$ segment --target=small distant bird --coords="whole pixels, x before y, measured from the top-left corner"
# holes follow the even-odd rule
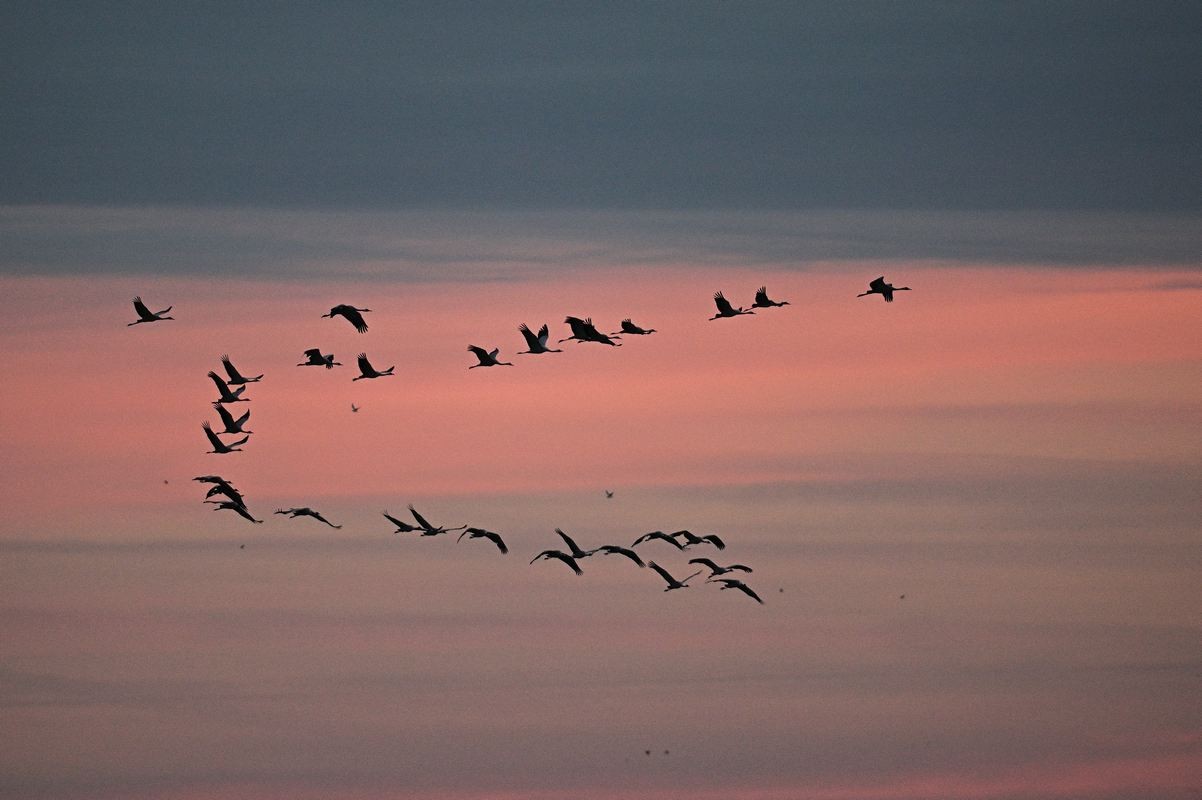
[[[279,509],[275,510],[274,513],[288,515],[293,519],[303,516],[311,517],[335,529],[339,529],[343,526],[331,523],[318,512],[308,507],[297,507],[299,508]]]
[[[495,348],[490,352],[473,345],[469,345],[467,350],[473,353],[477,358],[479,363],[469,366],[468,369],[479,367],[488,367],[500,365],[507,365],[512,366],[513,364],[509,362],[501,362],[498,360],[499,348]]]
[[[380,377],[393,375],[394,365],[382,371],[378,371],[374,369],[368,360],[365,354],[362,353],[358,355],[357,359],[361,374],[351,381],[356,381],[362,379],[376,378]]]
[[[553,559],[558,559],[570,567],[577,576],[581,575],[582,571],[574,558],[570,555],[561,551],[552,549],[543,551],[537,555],[531,560],[531,564],[540,559],[548,560]]]
[[[688,563],[695,564],[700,564],[708,567],[711,571],[709,579],[735,571],[740,571],[748,573],[753,572],[752,568],[741,564],[733,564],[726,566],[719,565],[707,558],[698,557],[689,560]]]
[[[254,432],[243,428],[243,426],[248,421],[250,414],[249,410],[235,420],[231,413],[219,402],[213,402],[213,406],[221,419],[225,429],[221,433],[230,434],[249,434]]]
[[[614,496],[614,491],[612,490],[604,490],[605,496],[608,499],[612,499]]]
[[[308,359],[296,366],[323,366],[330,370],[334,366],[341,366],[341,362],[335,362],[333,354],[322,354],[319,348],[313,348],[304,351],[303,355]]]
[[[417,512],[412,504],[409,504],[408,509],[422,530],[421,536],[432,536],[456,530],[464,530],[467,526],[461,526],[450,528],[440,526],[436,527],[431,525],[424,517]]]
[[[721,590],[734,589],[741,591],[763,605],[763,601],[753,590],[740,580],[731,578],[718,578],[712,582],[724,584],[718,588]]]
[[[669,573],[655,562],[648,562],[648,566],[658,573],[669,585],[663,590],[666,592],[676,589],[687,588],[688,581],[700,574],[701,571],[696,572],[682,580],[677,580]]]
[[[646,566],[637,553],[630,549],[615,545],[602,545],[591,551],[590,554],[600,553],[607,554],[616,554],[624,556],[631,560],[641,568]]]
[[[519,354],[532,354],[555,353],[564,352],[559,349],[552,349],[547,347],[547,342],[549,338],[549,330],[546,324],[542,325],[537,334],[533,333],[527,325],[524,323],[519,326],[519,330],[527,342],[528,351],[519,351]]]
[[[241,375],[237,369],[232,363],[228,355],[222,355],[221,360],[226,371],[229,376],[229,380],[227,382],[231,385],[241,385],[252,382],[257,382],[261,380],[264,375],[261,374],[252,378],[248,378]]]
[[[861,297],[876,293],[882,295],[886,302],[893,302],[893,292],[897,291],[910,290],[910,287],[895,287],[885,282],[884,276],[881,276],[870,282],[868,291],[856,296]]]
[[[754,314],[754,311],[745,310],[741,307],[735,309],[724,296],[722,292],[719,291],[714,294],[713,298],[717,308],[718,314],[708,319],[713,320],[741,315]]]
[[[619,332],[615,332],[610,336],[617,336],[622,334],[639,335],[649,335],[657,332],[656,329],[644,329],[632,322],[630,318],[622,320]]]
[[[698,536],[687,530],[680,530],[669,535],[683,538],[685,542],[682,549],[695,545],[709,542],[715,547],[720,550],[725,549],[725,543],[715,534],[711,534],[703,536]]]
[[[652,531],[639,537],[632,543],[631,547],[634,547],[642,543],[653,539],[657,539],[665,541],[672,545],[679,550],[683,550],[684,546],[674,538],[674,535],[667,534],[661,531]]]
[[[202,423],[202,427],[206,435],[214,449],[210,451],[204,451],[208,453],[223,454],[234,452],[243,452],[239,446],[248,441],[249,436],[244,436],[243,438],[227,444],[222,442],[218,436],[213,432],[209,423],[206,421]]]
[[[585,551],[581,549],[569,535],[559,528],[555,528],[555,532],[558,534],[568,547],[570,555],[577,560],[590,556],[593,551]]]
[[[420,531],[422,528],[417,527],[391,516],[387,511],[382,512],[384,517],[394,524],[398,529],[392,533],[403,533]]]
[[[126,324],[128,326],[144,323],[167,320],[172,320],[175,318],[168,316],[163,316],[173,308],[173,306],[169,306],[165,309],[155,312],[150,312],[140,297],[134,297],[132,302],[139,319],[134,322]]]
[[[591,318],[582,319],[571,316],[566,316],[564,321],[572,331],[572,335],[559,341],[560,343],[570,340],[575,340],[579,342],[596,342],[613,346],[620,346],[620,343],[615,342],[608,336],[599,332],[593,324]]]
[[[242,396],[245,390],[246,386],[240,386],[235,390],[231,391],[229,387],[224,380],[213,371],[209,371],[208,376],[214,383],[218,390],[219,394],[219,399],[215,402],[222,403],[247,402]]]
[[[252,522],[261,524],[264,520],[255,519],[243,504],[226,501],[221,501],[216,504],[213,510],[230,510],[234,511],[244,518]]]
[[[356,413],[360,410],[358,406],[353,403],[351,403],[351,409],[352,413]]]
[[[789,301],[774,301],[768,298],[766,291],[766,287],[761,286],[755,296],[755,300],[752,306],[754,308],[759,308],[776,307],[788,305]]]
[[[357,308],[350,305],[341,304],[333,307],[327,314],[323,314],[321,318],[332,318],[335,316],[341,316],[348,320],[360,334],[367,332],[368,328],[367,324],[362,316],[361,312],[370,312],[372,309],[362,308]]]
[[[479,528],[473,527],[468,527],[463,530],[456,542],[461,541],[464,536],[471,538],[485,538],[490,540],[495,544],[502,554],[508,553],[508,549],[500,535],[494,532]]]

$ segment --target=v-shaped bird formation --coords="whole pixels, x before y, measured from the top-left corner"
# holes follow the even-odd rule
[[[577,576],[585,575],[581,562],[595,556],[619,556],[639,569],[648,568],[664,581],[664,592],[690,588],[690,581],[709,570],[704,582],[725,590],[733,589],[763,605],[763,599],[740,578],[724,577],[732,573],[751,574],[753,568],[740,563],[720,564],[707,557],[693,557],[675,574],[655,561],[645,560],[635,548],[655,545],[677,554],[702,546],[724,551],[727,543],[717,534],[696,534],[686,528],[669,533],[657,529],[638,535],[629,546],[607,543],[584,549],[561,528],[554,528],[563,546],[541,550],[530,561],[531,566],[541,561],[558,561]],[[246,394],[248,385],[262,381],[264,374],[247,377],[235,366],[228,354],[220,356],[225,378],[213,369],[207,373],[218,393],[211,403],[222,426],[216,431],[207,419],[201,427],[211,448],[206,453],[223,455],[240,452],[253,433],[247,426],[252,412],[230,410],[250,401]],[[474,525],[445,526],[432,524],[410,504],[408,508],[412,523],[382,511],[384,518],[395,527],[394,533],[412,533],[420,537],[434,537],[458,531],[457,541],[483,539],[505,556],[510,548],[500,533]],[[572,341],[619,347],[624,336],[648,336],[658,331],[635,324],[630,318],[622,319],[618,331],[603,334],[589,317],[568,316],[564,320],[571,334],[556,343]],[[252,514],[242,493],[220,475],[200,475],[192,480],[210,485],[203,501],[219,511],[231,511],[253,524],[264,524]],[[750,307],[734,306],[720,290],[712,295],[717,313],[709,321],[755,314],[755,310],[788,306],[790,301],[770,299],[766,287],[760,286]],[[535,332],[524,322],[517,327],[527,347],[518,354],[540,355],[564,352],[549,346],[551,333],[546,323]],[[372,310],[341,303],[332,307],[322,318],[343,317],[362,335],[369,330],[363,315]],[[515,365],[500,358],[500,348],[467,347],[478,361],[467,369]],[[170,320],[173,306],[152,313],[139,296],[132,300],[138,319],[126,326]],[[274,513],[294,520],[305,516],[336,530],[342,528],[311,507],[277,508]],[[323,353],[321,347],[303,350],[304,360],[296,366],[320,366],[328,370],[341,365],[332,353]],[[363,352],[356,359],[360,374],[351,381],[394,376],[395,365],[378,370]],[[888,304],[894,301],[894,292],[909,291],[911,287],[894,287],[881,276],[869,282],[869,289],[856,297],[879,293]],[[679,578],[690,567],[701,567]],[[613,492],[606,489],[605,498],[613,498]]]

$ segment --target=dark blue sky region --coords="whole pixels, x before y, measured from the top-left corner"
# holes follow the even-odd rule
[[[0,203],[141,204],[344,208],[748,208],[1034,209],[1192,211],[1202,206],[1202,75],[1198,55],[1202,18],[1196,3],[507,3],[211,4],[165,7],[155,3],[87,4],[7,4],[0,34]]]

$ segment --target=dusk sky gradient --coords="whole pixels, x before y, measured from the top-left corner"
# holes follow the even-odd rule
[[[182,12],[142,3],[13,5],[0,28],[0,264],[4,466],[0,487],[0,797],[76,800],[485,800],[718,800],[1195,800],[1202,792],[1202,91],[1202,17],[1193,3],[513,3],[214,4]],[[764,605],[700,582],[677,593],[621,557],[591,557],[581,577],[532,555],[558,545],[557,526],[589,548],[659,529],[720,533],[728,549],[677,553],[660,541],[638,549],[682,576],[692,555],[748,564]],[[248,386],[251,438],[243,453],[209,456],[203,434],[222,353],[263,382]],[[612,347],[566,342],[558,355],[521,356],[520,322],[566,338],[569,313],[613,332],[624,317],[659,332]],[[393,534],[381,510],[403,517],[410,502],[435,522],[500,531],[511,554],[480,541]],[[263,526],[201,504],[204,473],[228,476]],[[713,322],[715,290],[746,306],[760,285],[791,305]],[[368,334],[319,316],[338,302],[370,307]],[[516,366],[474,370],[467,344],[498,348]],[[859,294],[880,274],[910,288],[890,304]],[[130,328],[133,295],[177,319]],[[315,507],[342,529],[271,514],[287,506]],[[295,368],[310,346],[334,353],[346,367]],[[352,383],[359,351],[396,376]]]

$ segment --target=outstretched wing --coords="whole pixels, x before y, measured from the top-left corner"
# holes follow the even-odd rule
[[[712,572],[717,573],[718,571],[718,566],[711,560],[707,558],[693,558],[687,562],[691,564],[701,564],[709,568]]]
[[[545,347],[549,338],[549,329],[547,324],[543,324],[538,331],[538,341],[540,345]]]
[[[728,300],[724,297],[723,293],[721,291],[714,293],[714,301],[719,312],[723,314],[730,314],[734,313],[734,309]]]
[[[408,508],[414,518],[423,529],[429,531],[434,529],[434,527],[416,511],[413,505],[409,505]]]
[[[722,539],[715,534],[704,535],[698,538],[703,541],[709,540],[718,550],[725,549],[725,545]]]
[[[369,375],[375,372],[367,358],[364,352],[357,356],[357,362],[362,374]]]
[[[355,328],[360,333],[367,333],[368,326],[362,315],[357,309],[350,307],[344,307],[341,313]]]
[[[401,532],[410,532],[418,530],[408,523],[400,520],[392,516],[386,512],[382,512],[384,517],[396,526]]]
[[[869,287],[872,292],[883,292],[886,286],[884,276],[881,276],[869,283]]]
[[[228,355],[222,355],[221,360],[223,365],[232,382],[244,382],[245,378],[241,375],[233,364]]]
[[[492,541],[498,548],[502,554],[507,554],[509,549],[498,533],[485,530],[480,535]]]
[[[324,358],[319,348],[312,348],[304,351],[303,355],[308,358],[311,362],[324,363]]]
[[[149,319],[153,319],[154,316],[145,305],[140,296],[135,296],[132,301],[136,312],[140,318],[144,320]]]
[[[213,403],[214,407],[221,419],[227,431],[238,426],[235,422],[231,414],[226,410],[222,404],[218,403]]]
[[[522,334],[527,344],[528,349],[532,350],[536,350],[545,343],[540,336],[536,336],[524,322],[519,326],[519,330]],[[540,334],[547,329],[545,324]]]
[[[677,582],[670,574],[656,563],[652,561],[647,563],[647,566],[654,570],[656,572],[671,586],[676,584]]]
[[[758,305],[765,305],[772,304],[766,293],[766,286],[762,286],[756,293],[755,298],[755,303]]]
[[[738,589],[757,601],[758,603],[763,604],[763,600],[759,597],[757,593],[748,586],[740,581],[735,580],[727,585],[731,588]]]
[[[229,389],[227,383],[218,375],[213,371],[208,371],[208,376],[215,384],[219,392],[223,397],[229,394]]]
[[[564,541],[568,546],[570,551],[574,554],[582,552],[572,538],[559,528],[556,528],[555,531]]]
[[[213,432],[209,423],[206,421],[202,423],[202,427],[206,435],[214,449],[219,451],[227,448],[221,441],[219,437]]]
[[[470,344],[467,349],[477,357],[481,364],[486,364],[490,359],[490,354],[482,348]]]

